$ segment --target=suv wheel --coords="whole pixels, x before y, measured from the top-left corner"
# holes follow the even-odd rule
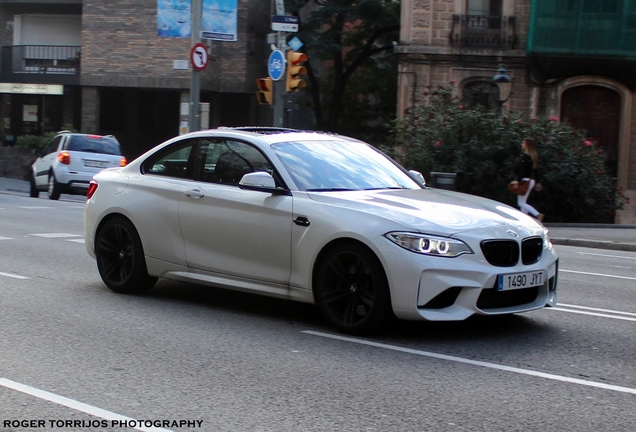
[[[59,183],[57,181],[53,172],[51,172],[49,176],[48,185],[48,195],[49,199],[54,200],[58,200],[60,197],[61,192]]]

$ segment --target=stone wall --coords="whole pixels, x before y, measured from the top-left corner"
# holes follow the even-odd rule
[[[27,150],[10,147],[0,147],[0,177],[5,178],[9,178],[21,180],[27,180],[30,166],[36,158],[32,150]]]

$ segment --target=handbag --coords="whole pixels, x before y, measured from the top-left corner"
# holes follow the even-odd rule
[[[511,181],[508,185],[508,189],[515,194],[520,195],[525,195],[527,192],[530,184],[530,180],[522,180],[518,181],[514,180],[515,181]]]

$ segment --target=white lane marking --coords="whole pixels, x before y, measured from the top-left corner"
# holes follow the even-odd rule
[[[85,240],[83,239],[68,239],[65,241],[79,243],[84,244],[85,242]]]
[[[632,260],[636,260],[636,257],[617,256],[615,255],[602,254],[583,252],[577,252],[578,254],[583,255],[597,256],[613,258],[626,259]]]
[[[115,413],[65,397],[29,386],[9,380],[5,378],[0,378],[0,385],[47,401],[51,402],[91,415],[108,420],[126,421],[137,420],[132,418]],[[165,428],[139,426],[131,429],[143,431],[157,431],[174,432]]]
[[[566,307],[571,308],[581,309],[593,311],[610,313],[615,314],[632,316],[636,317],[636,313],[624,312],[612,310],[602,309],[576,305],[566,304],[562,303],[558,303],[558,306]]]
[[[4,237],[0,237],[0,240],[12,240],[12,238]]]
[[[65,233],[43,233],[39,234],[31,234],[29,235],[34,236],[46,238],[53,238],[74,237],[81,237],[81,235]]]
[[[8,277],[11,278],[24,280],[26,279],[30,279],[29,277],[13,274],[8,273],[0,272],[0,276]]]
[[[364,345],[395,351],[450,361],[493,369],[548,379],[558,381],[609,390],[636,395],[636,389],[601,383],[574,378],[524,369],[468,359],[425,351],[396,346],[349,337],[307,330],[302,333]]]
[[[621,279],[632,280],[636,280],[636,277],[629,277],[625,276],[613,275],[598,273],[585,272],[569,270],[559,269],[559,272],[570,273],[586,275],[615,278]]]
[[[636,318],[632,318],[605,314],[576,310],[567,309],[563,308],[558,307],[547,308],[545,309],[552,310],[566,312],[578,314],[588,315],[592,316],[610,318],[620,320],[636,322]]]
[[[55,209],[55,207],[45,206],[17,206],[17,208],[28,209]]]

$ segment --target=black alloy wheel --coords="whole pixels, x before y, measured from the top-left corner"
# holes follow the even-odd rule
[[[98,234],[95,245],[95,251],[99,273],[105,284],[114,292],[125,294],[131,294],[142,293],[153,287],[158,278],[148,275],[142,244],[138,234],[132,223],[124,218],[119,217],[107,221]]]
[[[315,280],[316,300],[325,318],[334,326],[344,333],[355,334],[365,334],[379,329],[389,318],[391,311],[390,295],[387,280],[381,264],[375,255],[363,246],[351,243],[338,245],[326,254],[318,268]]]

